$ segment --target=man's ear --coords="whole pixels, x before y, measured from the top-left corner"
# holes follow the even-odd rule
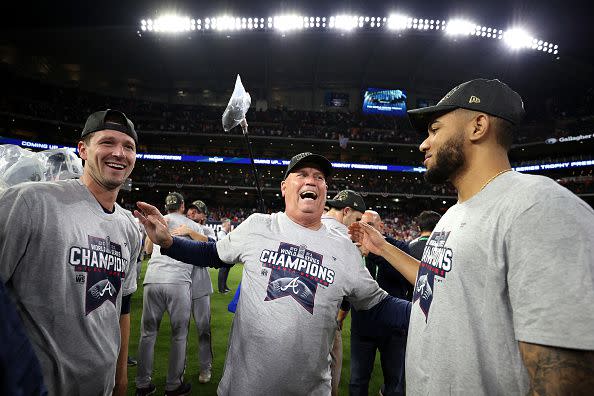
[[[78,142],[78,146],[77,146],[80,158],[86,161],[87,159],[87,148],[85,142],[81,140],[81,141]]]
[[[469,137],[472,142],[477,142],[486,138],[487,135],[490,130],[490,121],[489,116],[483,113],[478,113],[473,117],[471,121],[472,131]]]
[[[281,183],[281,191],[282,197],[285,197],[286,183],[286,182],[284,179]]]

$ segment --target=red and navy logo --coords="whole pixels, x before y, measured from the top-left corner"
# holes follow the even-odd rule
[[[280,243],[278,251],[262,250],[260,258],[262,265],[271,269],[265,302],[288,296],[294,299],[310,313],[313,314],[316,290],[318,285],[328,286],[334,282],[335,276],[335,271],[322,265],[323,259],[322,255],[306,249],[306,246],[298,246],[287,243]]]
[[[128,267],[129,261],[123,257],[122,252],[121,245],[111,241],[109,237],[105,238],[88,236],[88,247],[82,247],[74,246],[70,248],[69,255],[69,264],[73,265],[76,272],[83,272],[87,274],[86,278],[85,313],[87,315],[108,301],[116,305],[117,297],[121,287],[122,280],[125,276],[125,271]]]
[[[449,236],[450,232],[433,232],[426,245],[424,250],[419,269],[413,295],[413,304],[418,300],[421,309],[425,316],[427,322],[430,307],[432,303],[434,290],[434,281],[436,276],[445,278],[447,273],[452,269],[453,253],[451,249],[446,247],[445,244]]]

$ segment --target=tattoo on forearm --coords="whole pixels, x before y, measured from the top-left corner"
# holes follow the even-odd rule
[[[522,357],[530,377],[530,389],[527,395],[592,395],[594,391],[594,351],[577,350],[545,346],[520,342],[519,346]]]

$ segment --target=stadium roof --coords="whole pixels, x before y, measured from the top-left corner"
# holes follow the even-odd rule
[[[586,82],[592,77],[594,48],[588,14],[559,1],[468,1],[446,2],[437,1],[409,2],[252,1],[177,1],[173,2],[154,1],[126,2],[122,1],[41,3],[34,8],[5,14],[0,41],[0,61],[15,68],[19,73],[64,82],[73,81],[82,86],[105,87],[126,84],[142,90],[215,90],[231,86],[236,73],[240,72],[253,91],[280,88],[342,87],[391,86],[399,87],[422,86],[427,91],[434,88],[437,97],[453,83],[481,76],[503,78],[511,84],[537,89],[546,81],[554,89],[572,79],[575,84]],[[561,49],[560,60],[542,53],[511,53],[497,43],[414,34],[392,35],[381,32],[359,32],[355,34],[309,32],[283,37],[275,33],[245,32],[241,34],[183,35],[172,37],[141,37],[137,34],[139,19],[163,12],[175,11],[193,16],[216,15],[226,12],[236,15],[272,15],[296,10],[320,15],[344,12],[386,15],[394,11],[446,19],[461,16],[471,17],[477,22],[506,28],[516,24],[528,26],[541,37],[558,43]],[[565,75],[563,79],[550,77]]]

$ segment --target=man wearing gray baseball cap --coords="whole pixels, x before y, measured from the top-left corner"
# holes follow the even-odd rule
[[[351,227],[353,237],[371,252],[383,256],[415,286],[406,357],[406,392],[413,395],[462,394],[589,394],[594,388],[594,279],[591,275],[594,267],[594,211],[583,201],[551,179],[542,176],[522,174],[512,170],[508,157],[515,130],[524,112],[521,96],[499,80],[475,79],[453,88],[436,106],[409,111],[413,127],[428,135],[419,148],[425,154],[426,180],[432,183],[452,182],[458,192],[458,202],[447,211],[433,230],[419,262],[390,245],[374,230],[365,224],[357,223]]]

